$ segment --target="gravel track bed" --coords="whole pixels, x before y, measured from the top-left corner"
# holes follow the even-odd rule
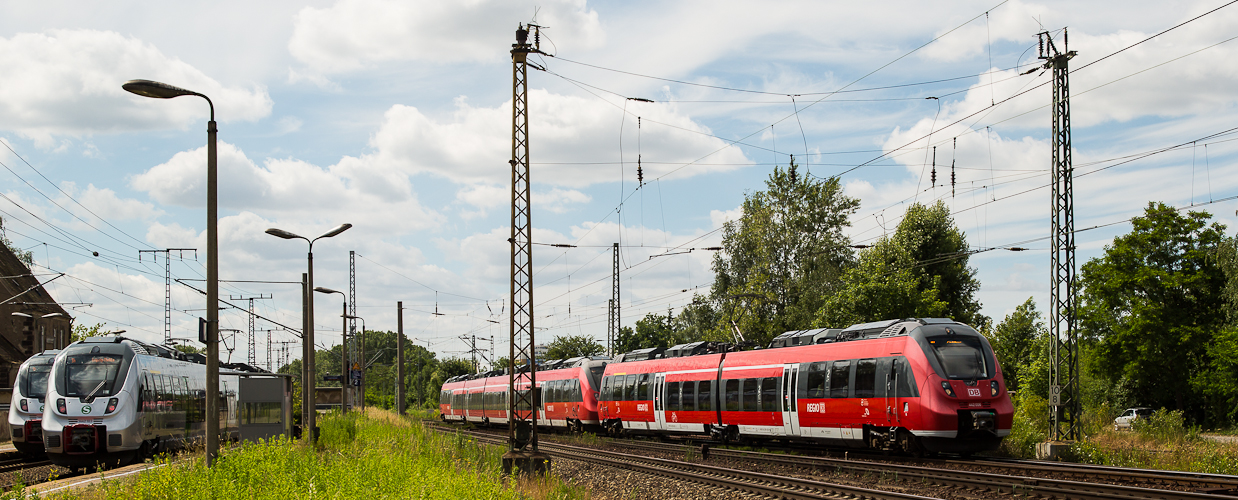
[[[739,499],[759,499],[763,496],[666,478],[654,475],[617,469],[574,460],[554,458],[552,462],[552,472],[567,482],[587,488],[592,500],[651,500],[656,499],[679,500]]]
[[[19,483],[28,486],[72,475],[72,471],[64,468],[53,465],[38,466],[40,467],[27,468],[12,472],[6,473],[0,479],[0,485],[5,485],[4,488],[9,489]]]

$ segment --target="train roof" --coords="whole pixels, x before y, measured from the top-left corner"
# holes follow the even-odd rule
[[[130,338],[118,336],[97,336],[86,338],[75,343],[84,345],[97,344],[124,344],[131,348],[136,354],[152,356],[199,364],[206,364],[206,356],[199,353],[185,353],[169,346],[153,344]],[[220,367],[229,370],[253,373],[270,373],[266,370],[241,363],[221,363]]]
[[[586,367],[596,361],[606,362],[612,359],[608,356],[584,356],[566,359],[549,360],[538,363],[537,371],[544,371],[580,367]],[[508,369],[504,368],[485,372],[459,375],[445,380],[444,383],[448,383],[471,380],[506,375],[508,374]],[[517,368],[517,373],[524,373],[528,371],[528,365],[522,365]]]

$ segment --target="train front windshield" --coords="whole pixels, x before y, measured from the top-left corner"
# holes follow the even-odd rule
[[[17,386],[22,397],[37,398],[41,399],[45,397],[47,392],[47,385],[54,358],[48,357],[45,361],[41,359],[34,360],[19,371],[17,382]]]
[[[80,398],[108,396],[116,394],[124,383],[124,375],[128,370],[134,354],[125,347],[117,344],[98,346],[86,345],[72,346],[57,359],[58,370],[55,379],[56,391],[61,395]]]
[[[946,377],[952,379],[986,379],[991,377],[988,370],[983,353],[983,346],[978,338],[960,335],[931,336],[926,339],[940,364],[946,373]]]

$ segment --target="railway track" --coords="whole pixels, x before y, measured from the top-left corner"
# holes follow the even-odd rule
[[[1184,473],[1164,471],[1130,470],[1092,466],[1075,467],[1041,462],[1019,462],[992,460],[961,461],[953,460],[940,461],[956,465],[1004,470],[1003,474],[902,464],[896,464],[799,455],[776,454],[708,447],[697,448],[689,445],[619,440],[607,441],[610,446],[674,456],[686,456],[691,452],[710,460],[729,460],[753,465],[835,472],[895,480],[912,487],[919,485],[935,485],[951,488],[972,496],[987,497],[998,495],[1018,497],[1113,500],[1118,499],[1212,500],[1237,499],[1238,480],[1231,476]],[[556,456],[563,445],[542,440],[541,450]],[[655,459],[680,464],[676,470],[710,467],[695,462]],[[494,443],[505,443],[505,437],[483,433],[472,433]],[[1033,471],[1053,477],[1033,477],[1026,475]],[[617,453],[623,457],[634,460],[634,453]],[[596,448],[586,448],[590,454],[601,454]],[[796,481],[800,480],[783,476],[783,480]],[[1110,484],[1102,481],[1113,481],[1124,484]]]
[[[808,500],[839,498],[862,500],[933,500],[933,497],[865,488],[707,465],[696,463],[642,456],[542,441],[539,447],[542,452],[561,458],[569,459],[705,485],[729,490],[787,499]],[[474,435],[480,441],[496,444],[504,444],[506,439],[486,434]]]

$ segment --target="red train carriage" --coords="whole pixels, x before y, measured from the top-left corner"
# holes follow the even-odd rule
[[[537,385],[540,390],[537,420],[540,426],[570,428],[575,430],[598,426],[597,387],[607,358],[580,357],[567,360],[557,360],[546,363],[536,373]],[[440,398],[440,415],[444,420],[474,422],[483,424],[506,425],[508,420],[507,393],[510,381],[505,369],[481,374],[459,376],[445,381]],[[527,390],[529,386],[527,371],[517,375],[517,390]]]

